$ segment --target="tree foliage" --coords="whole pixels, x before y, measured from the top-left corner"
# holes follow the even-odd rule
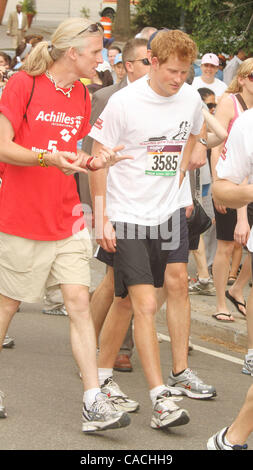
[[[191,34],[197,43],[201,53],[210,52],[218,53],[222,52],[227,53],[234,53],[239,47],[243,46],[249,53],[253,53],[253,0],[230,0],[228,1],[218,0],[140,0],[137,9],[137,15],[135,21],[136,25],[140,27],[151,25],[159,28],[163,27],[172,28],[180,28]]]

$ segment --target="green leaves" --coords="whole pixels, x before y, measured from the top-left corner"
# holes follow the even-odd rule
[[[137,14],[134,20],[135,25],[139,27],[148,26],[174,28],[180,28],[185,30],[195,39],[202,54],[208,52],[233,54],[242,45],[249,53],[253,51],[253,0],[232,0],[226,1],[220,0],[140,0],[137,7]]]

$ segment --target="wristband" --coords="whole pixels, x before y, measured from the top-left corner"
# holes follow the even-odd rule
[[[179,169],[181,173],[182,172],[184,175],[185,177],[186,175],[186,170],[180,167]]]
[[[91,171],[96,171],[97,169],[98,168],[93,168],[91,167],[91,163],[94,159],[96,157],[91,157],[93,156],[89,157],[86,163],[85,168]]]
[[[38,154],[38,158],[39,164],[41,167],[48,167],[48,166],[45,161],[44,158],[44,156],[46,152],[41,152]]]

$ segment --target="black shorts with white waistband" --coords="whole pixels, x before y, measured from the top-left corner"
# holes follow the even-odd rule
[[[127,296],[129,286],[144,284],[150,284],[156,287],[162,287],[164,282],[164,272],[168,263],[187,263],[189,250],[188,235],[188,231],[185,214],[185,210],[182,209],[175,212],[171,218],[163,224],[156,226],[148,226],[119,222],[114,222],[113,224],[116,231],[117,248],[115,253],[110,253],[99,247],[95,256],[96,258],[114,268],[115,295],[123,298]]]

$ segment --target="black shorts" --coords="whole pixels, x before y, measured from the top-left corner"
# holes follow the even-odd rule
[[[229,241],[234,241],[234,231],[236,226],[237,220],[237,212],[235,209],[231,209],[227,208],[227,214],[222,214],[217,211],[213,203],[216,225],[216,236],[218,240]],[[252,227],[253,221],[253,205],[251,202],[247,208],[248,220],[250,227]]]
[[[117,249],[116,253],[110,253],[99,247],[95,257],[110,266],[114,268],[115,295],[124,298],[128,293],[128,286],[142,284],[150,284],[156,287],[162,287],[164,282],[164,274],[167,263],[188,263],[188,232],[185,214],[185,209],[178,211],[166,223],[153,227],[147,227],[139,225],[115,222],[114,226],[116,230],[117,245]]]

